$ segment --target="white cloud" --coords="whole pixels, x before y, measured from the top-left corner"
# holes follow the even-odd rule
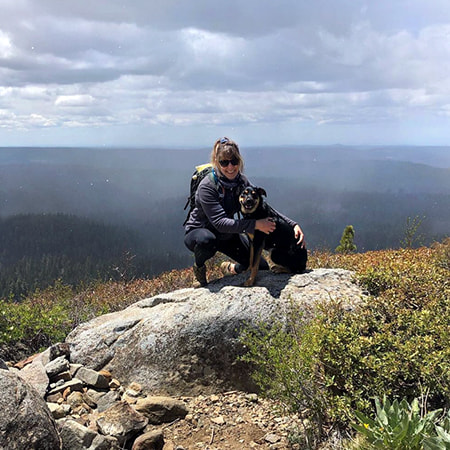
[[[373,135],[380,135],[380,125],[393,121],[401,127],[413,122],[431,123],[448,116],[450,93],[450,10],[444,0],[381,0],[377,2],[347,0],[312,2],[288,0],[257,0],[220,2],[213,0],[180,0],[122,2],[117,0],[102,0],[92,3],[51,0],[7,0],[0,7],[0,108],[8,128],[84,128],[94,141],[99,129],[114,131],[121,126],[145,127],[136,136],[145,134],[147,128],[162,126],[171,137],[181,134],[195,135],[188,127],[248,128],[249,137],[254,124],[263,124],[267,130],[281,126],[343,124],[356,127],[373,123]],[[351,134],[346,127],[339,135]],[[334,136],[322,135],[335,143]],[[280,136],[273,131],[274,142]]]
[[[0,58],[9,58],[12,53],[12,44],[10,38],[7,33],[4,33],[4,32],[0,30]]]
[[[95,103],[95,99],[91,95],[61,95],[56,98],[55,103],[56,106],[73,107],[71,106],[78,107],[89,106]]]

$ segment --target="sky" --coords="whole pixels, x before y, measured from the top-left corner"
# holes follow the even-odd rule
[[[173,146],[178,147],[211,146],[218,137],[228,136],[242,145],[334,144],[353,145],[450,145],[450,3],[445,0],[96,0],[2,0],[0,6],[0,146]]]

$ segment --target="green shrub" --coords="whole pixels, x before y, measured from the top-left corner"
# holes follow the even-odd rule
[[[26,344],[30,349],[30,351],[36,351],[43,347],[55,342],[63,340],[70,330],[70,317],[69,319],[70,306],[68,302],[72,294],[71,289],[57,281],[52,289],[46,290],[47,296],[38,290],[31,296],[21,302],[16,302],[9,300],[0,300],[0,344],[8,344],[21,341]],[[51,297],[47,294],[51,292]]]
[[[248,349],[246,359],[255,365],[255,379],[266,394],[283,400],[290,408],[305,412],[315,420],[347,426],[355,409],[369,415],[371,408],[370,399],[375,397],[408,398],[420,397],[423,391],[427,390],[430,407],[437,408],[450,406],[450,275],[448,269],[437,263],[436,252],[441,251],[444,243],[432,248],[394,250],[354,255],[343,255],[332,263],[356,270],[356,278],[373,296],[352,311],[346,311],[337,300],[320,305],[313,319],[306,323],[294,312],[288,326],[248,332],[243,339]]]
[[[450,445],[449,422],[448,417],[439,422],[439,417],[443,411],[439,409],[426,413],[419,405],[419,401],[415,398],[410,405],[405,398],[400,402],[395,399],[392,403],[385,397],[382,402],[377,398],[375,399],[376,415],[373,419],[357,411],[355,415],[359,423],[352,423],[352,427],[362,435],[363,439],[356,448],[362,449],[416,450],[449,449]]]
[[[445,269],[450,270],[450,236],[441,243],[435,243],[432,247],[434,251],[435,264],[439,267]]]

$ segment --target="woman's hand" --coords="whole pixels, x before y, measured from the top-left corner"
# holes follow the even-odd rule
[[[270,218],[266,218],[264,219],[260,219],[256,220],[255,225],[255,230],[258,230],[266,234],[269,234],[275,230],[276,226],[275,222]]]
[[[297,241],[297,245],[299,245],[302,247],[300,248],[305,248],[306,245],[303,232],[298,224],[297,223],[294,227],[294,232],[295,238]]]

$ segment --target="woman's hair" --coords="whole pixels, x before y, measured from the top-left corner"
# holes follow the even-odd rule
[[[225,159],[229,160],[236,157],[239,161],[239,171],[243,173],[244,166],[244,162],[240,154],[239,148],[237,143],[226,137],[223,137],[215,142],[211,155],[211,163],[215,170],[220,172],[220,166],[219,161]]]

